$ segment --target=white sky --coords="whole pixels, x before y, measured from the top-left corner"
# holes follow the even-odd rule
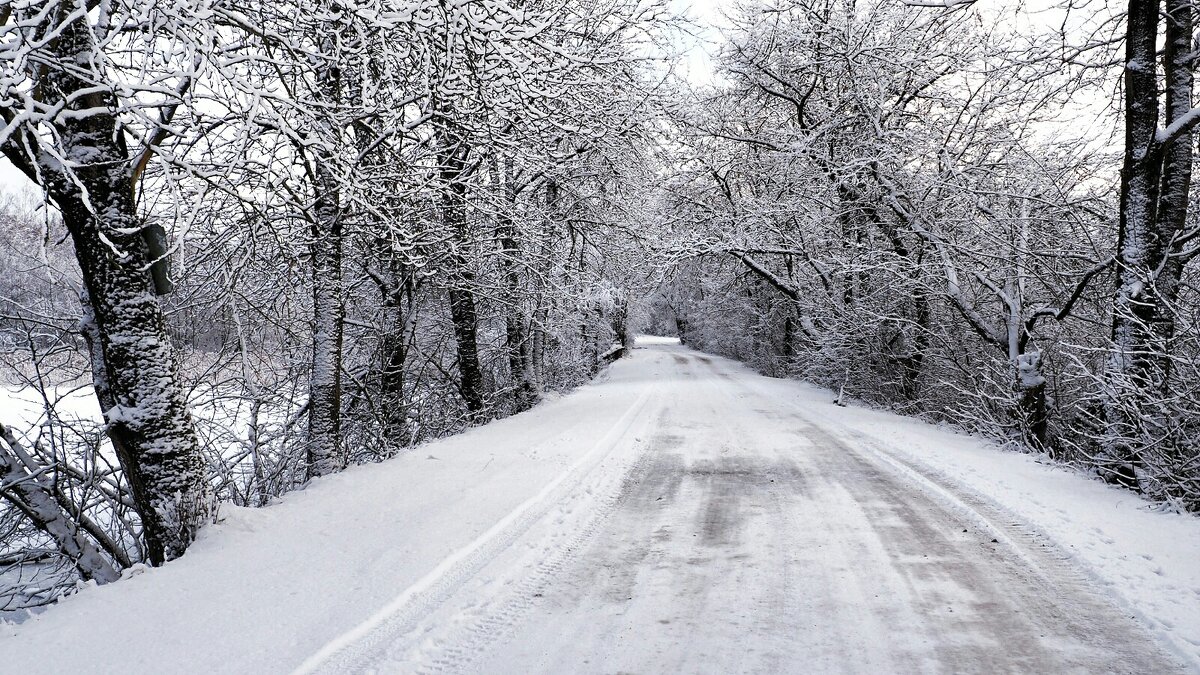
[[[17,194],[22,193],[29,189],[33,188],[33,184],[9,162],[6,158],[0,157],[0,195],[7,194]]]
[[[700,85],[710,84],[713,79],[712,55],[721,39],[719,27],[723,22],[722,12],[732,7],[734,3],[729,0],[672,0],[672,6],[676,11],[686,15],[698,24],[698,33],[695,38],[686,39],[681,46],[684,50],[683,76],[691,82]]]

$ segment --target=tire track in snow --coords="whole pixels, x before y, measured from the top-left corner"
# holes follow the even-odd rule
[[[555,531],[547,544],[539,549],[541,561],[529,572],[524,572],[515,585],[504,584],[499,598],[477,605],[462,626],[440,642],[422,644],[406,661],[410,663],[429,663],[417,671],[422,673],[465,672],[477,661],[487,647],[510,634],[519,620],[530,610],[558,576],[562,569],[570,564],[604,526],[625,495],[620,486],[627,476],[638,473],[650,458],[642,452],[628,467],[619,467],[612,473],[604,470],[588,473],[601,475],[595,483],[605,483],[603,476],[618,475],[617,486],[591,485],[576,500],[574,510],[589,509],[584,526]]]
[[[1177,666],[1182,669],[1200,666],[1187,652],[1152,629],[1153,622],[1117,594],[1102,589],[1109,585],[1075,556],[1031,524],[1026,522],[982,493],[957,483],[945,474],[912,458],[899,457],[878,441],[856,431],[845,429],[845,433],[878,461],[886,464],[893,473],[904,477],[918,489],[952,509],[970,517],[988,529],[1002,545],[1028,566],[1022,570],[1036,576],[1037,580],[1061,596],[1073,598],[1093,614],[1130,617],[1149,641],[1161,648],[1165,653],[1178,659]]]
[[[787,458],[772,451],[762,454],[745,427],[730,424],[732,395],[723,383],[699,372],[690,353],[679,353],[664,395],[672,400],[671,415],[658,418],[646,459],[629,474],[622,499],[595,539],[553,581],[544,604],[537,606],[507,635],[462,672],[504,673],[721,672],[785,672],[794,663],[788,650],[797,594],[779,580],[789,554],[783,545],[756,546],[787,519],[789,507],[803,490],[804,478]]]
[[[951,508],[998,538],[1033,569],[1039,571],[1044,581],[1062,581],[1061,572],[1071,573],[1082,583],[1086,576],[1073,562],[1072,557],[1034,527],[983,495],[951,481],[947,476],[915,461],[899,457],[890,451],[881,443],[860,432],[838,425],[837,431],[831,431],[827,423],[815,422],[809,410],[792,400],[781,401],[823,441],[836,446],[843,452],[869,464],[880,466],[946,507]],[[726,379],[753,393],[770,398],[770,393],[759,389],[748,382],[729,377],[708,359],[703,359],[714,371]],[[1046,566],[1055,570],[1053,574],[1046,574]],[[852,439],[853,444],[846,442],[842,438]]]
[[[616,466],[602,467],[589,473],[594,479],[576,487],[577,495],[572,499],[574,510],[589,509],[585,523],[565,532],[560,526],[542,537],[550,543],[538,548],[544,557],[529,571],[517,561],[507,560],[496,563],[507,570],[519,570],[519,581],[498,578],[488,587],[462,590],[467,594],[475,593],[490,598],[471,607],[460,626],[440,630],[441,639],[420,644],[405,657],[378,662],[381,672],[458,673],[477,672],[490,647],[507,639],[517,632],[521,621],[540,604],[538,598],[548,596],[564,570],[576,565],[580,554],[585,554],[601,531],[609,526],[611,518],[637,491],[636,481],[646,478],[653,464],[661,459],[653,450],[662,441],[661,433],[665,427],[666,405],[658,405],[664,411],[648,417],[657,431],[643,428],[643,438],[649,439],[647,448],[638,448],[637,457],[622,466],[620,457],[608,457]],[[680,372],[695,386],[697,380],[690,357],[673,354],[673,361],[684,369]],[[533,541],[539,536],[536,529],[526,537]],[[656,396],[663,389],[656,386]],[[713,407],[713,417],[719,417]]]
[[[891,481],[916,491],[945,510],[969,521],[993,539],[993,543],[1007,553],[1009,565],[1014,575],[1042,588],[1058,605],[1073,605],[1072,609],[1099,619],[1136,619],[1123,625],[1108,621],[1093,626],[1103,632],[1096,640],[1097,644],[1127,643],[1131,635],[1123,629],[1133,629],[1145,637],[1140,647],[1152,644],[1179,660],[1173,666],[1180,671],[1189,658],[1180,648],[1149,630],[1148,621],[1119,597],[1101,590],[1102,581],[1068,552],[1033,526],[985,495],[960,484],[915,458],[900,456],[880,441],[841,423],[814,420],[813,411],[788,398],[779,399],[750,379],[731,377],[710,359],[701,359],[719,376],[753,394],[777,400],[810,428],[805,432],[863,464],[891,475]],[[1155,655],[1146,653],[1147,662],[1153,662]]]
[[[346,672],[364,664],[385,645],[411,633],[422,618],[455,593],[468,580],[515,542],[549,511],[555,502],[578,485],[597,464],[620,443],[634,426],[659,386],[647,386],[600,440],[536,494],[515,508],[476,539],[448,556],[433,569],[365,620],[324,645],[293,670],[293,675],[306,675],[319,672]]]

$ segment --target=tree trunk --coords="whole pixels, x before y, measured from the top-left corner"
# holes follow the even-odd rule
[[[1032,447],[1039,450],[1047,448],[1048,419],[1045,393],[1046,381],[1041,372],[1041,354],[1035,351],[1019,355],[1015,360],[1015,368],[1016,372],[1015,385],[1021,430],[1025,435],[1025,440]]]
[[[468,411],[473,415],[480,413],[484,408],[482,371],[478,357],[477,336],[477,315],[472,293],[463,287],[473,282],[473,276],[469,271],[461,270],[452,283],[456,285],[449,290],[449,301],[455,333],[460,377],[460,391]],[[460,264],[465,266],[465,262],[460,260]]]
[[[920,266],[915,264],[911,275],[915,285],[912,294],[912,299],[915,325],[911,337],[906,346],[907,354],[899,359],[901,370],[901,391],[905,401],[916,402],[920,395],[920,382],[926,353],[929,347],[930,326],[932,314],[932,309],[929,296],[917,277],[920,273]]]
[[[412,284],[399,264],[392,264],[391,280],[379,280],[383,304],[388,314],[386,321],[391,322],[384,330],[381,340],[380,393],[383,404],[383,421],[385,434],[390,438],[405,443],[403,426],[407,415],[405,395],[406,374],[405,369],[408,353],[408,332],[413,315],[412,304]]]
[[[911,339],[906,346],[907,354],[896,359],[901,371],[900,391],[906,401],[916,402],[920,393],[920,381],[929,344],[932,315],[932,302],[929,293],[921,282],[922,268],[921,262],[924,249],[919,243],[915,251],[909,248],[895,223],[881,214],[876,207],[866,202],[861,195],[860,191],[843,183],[838,183],[839,197],[846,203],[855,203],[863,217],[871,223],[886,237],[894,254],[901,259],[908,271],[908,276],[912,285],[912,303],[915,328]],[[893,211],[899,218],[906,219],[909,214],[901,213],[894,206]],[[875,169],[873,174],[878,182],[880,174]]]
[[[27,131],[9,139],[2,149],[18,168],[34,179],[40,179],[48,196],[59,208],[74,245],[95,324],[90,335],[100,343],[92,354],[103,361],[94,369],[105,374],[97,391],[108,424],[107,429],[127,478],[144,530],[149,561],[154,565],[181,556],[215,508],[206,469],[179,380],[175,354],[149,271],[152,258],[134,203],[133,163],[117,121],[118,102],[110,89],[58,64],[96,64],[95,45],[86,14],[75,14],[74,3],[61,3],[47,14],[43,28],[55,63],[28,73],[48,109],[59,104],[68,112],[55,119],[55,139],[39,138]],[[74,161],[74,168],[66,169],[54,154]],[[54,142],[55,153],[39,145]]]
[[[1098,464],[1108,480],[1133,488],[1139,487],[1138,473],[1142,441],[1158,424],[1152,401],[1166,392],[1169,358],[1169,340],[1174,326],[1169,305],[1177,283],[1170,278],[1178,269],[1167,259],[1174,235],[1186,215],[1186,201],[1191,169],[1191,134],[1185,134],[1165,149],[1157,141],[1159,106],[1155,63],[1159,2],[1130,2],[1127,22],[1125,84],[1125,154],[1121,177],[1120,210],[1117,259],[1118,281],[1114,296],[1111,337],[1114,346],[1106,374],[1106,442]],[[1189,54],[1192,29],[1191,8],[1181,0],[1173,0],[1167,6],[1173,17],[1166,22],[1167,124],[1190,109],[1191,81]]]
[[[347,460],[341,432],[342,362],[345,307],[343,295],[342,270],[344,231],[338,179],[334,172],[339,129],[327,110],[318,120],[315,150],[312,156],[315,199],[309,214],[309,243],[313,305],[313,326],[307,447],[307,477],[312,478],[343,470]],[[316,74],[317,97],[335,108],[340,98],[340,74],[332,25],[326,38],[322,40],[323,61]]]
[[[796,356],[795,337],[797,332],[796,325],[795,308],[789,305],[786,309],[786,314],[784,319],[781,354],[790,367],[791,360]]]
[[[1152,338],[1158,350],[1154,355],[1151,395],[1166,400],[1172,398],[1172,364],[1176,326],[1176,308],[1185,261],[1177,249],[1175,238],[1187,228],[1188,207],[1193,158],[1193,133],[1183,134],[1163,148],[1163,171],[1159,203],[1157,236],[1165,247],[1153,282],[1158,295],[1151,327]],[[1164,55],[1166,81],[1165,104],[1165,121],[1168,126],[1188,113],[1193,106],[1194,68],[1196,54],[1193,50],[1194,8],[1190,0],[1166,0],[1165,6],[1167,15]],[[1174,426],[1164,417],[1172,413],[1157,406],[1150,418],[1157,466],[1177,467],[1181,472],[1187,464],[1196,465],[1194,456],[1189,458],[1185,449],[1189,444],[1169,430]]]
[[[842,305],[848,308],[854,306],[860,294],[859,289],[864,285],[863,272],[858,262],[858,258],[862,249],[864,240],[863,211],[856,198],[857,193],[840,181],[837,186],[838,204],[838,220],[842,228],[841,244],[850,268],[843,277]]]
[[[530,338],[529,360],[530,374],[536,392],[544,388],[546,380],[546,365],[547,329],[553,296],[553,285],[546,283],[547,275],[535,275],[533,281],[535,288],[535,301],[529,333]],[[544,197],[545,210],[548,215],[543,223],[544,227],[539,234],[541,242],[540,259],[550,261],[557,238],[557,223],[560,216],[559,189],[557,182],[551,179],[546,182]]]
[[[484,383],[478,353],[478,320],[473,292],[474,278],[462,249],[469,245],[466,211],[467,187],[464,181],[465,163],[463,142],[452,138],[446,138],[446,147],[440,157],[440,172],[442,180],[442,216],[445,227],[455,238],[454,249],[451,256],[451,271],[448,295],[456,342],[460,378],[459,389],[467,409],[472,417],[477,417],[484,407]]]
[[[309,244],[313,305],[312,365],[310,376],[307,459],[309,478],[325,475],[339,471],[345,467],[346,459],[341,436],[342,354],[345,309],[342,294],[342,271],[343,233],[336,181],[323,158],[318,158],[317,179],[319,193],[313,210]]]
[[[497,220],[497,237],[500,242],[502,274],[507,305],[505,319],[506,345],[515,409],[519,411],[529,408],[538,398],[530,376],[528,348],[521,294],[520,277],[517,264],[519,252],[512,215],[516,205],[516,192],[514,183],[512,159],[505,159],[503,175],[505,200],[508,211],[500,213]]]
[[[622,348],[627,350],[633,346],[635,338],[630,332],[628,324],[629,316],[629,299],[627,293],[622,291],[614,309],[614,315],[612,321],[614,332]]]

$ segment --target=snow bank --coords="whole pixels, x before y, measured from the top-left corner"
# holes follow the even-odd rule
[[[14,389],[0,385],[0,422],[13,427],[20,432],[25,432],[45,421],[44,403],[34,389]],[[55,408],[59,416],[66,420],[101,420],[99,404],[90,385],[74,387],[59,387],[50,395],[54,397]]]

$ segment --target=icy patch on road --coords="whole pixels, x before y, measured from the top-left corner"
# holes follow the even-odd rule
[[[840,429],[849,438],[869,438],[880,450],[901,458],[990,499],[1056,543],[1117,600],[1138,617],[1154,635],[1188,659],[1200,671],[1200,518],[1163,511],[1130,491],[1109,486],[1068,467],[1025,454],[1004,450],[990,441],[885,411],[833,405],[834,392],[802,382],[764,379],[758,385],[785,397],[820,421]],[[732,361],[712,357],[724,370],[750,372],[745,367]]]

